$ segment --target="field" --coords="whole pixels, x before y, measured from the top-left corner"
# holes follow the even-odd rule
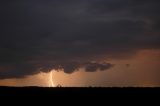
[[[160,91],[159,88],[138,88],[128,87],[124,88],[108,87],[52,87],[54,88],[50,87],[0,87],[0,97],[6,96],[44,96],[42,97],[49,96],[54,96],[58,97],[67,96],[65,97],[72,96],[106,96],[116,96],[123,95],[130,96],[147,95],[152,95],[150,94],[156,95],[160,95]]]

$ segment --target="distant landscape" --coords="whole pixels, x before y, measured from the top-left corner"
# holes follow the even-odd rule
[[[0,97],[6,96],[32,96],[52,96],[60,97],[64,96],[66,97],[75,96],[97,96],[95,97],[104,95],[102,96],[119,95],[129,95],[136,96],[145,94],[149,95],[152,94],[156,95],[160,95],[160,91],[159,88],[154,88],[146,87],[148,88],[124,87],[90,87],[38,87],[34,86],[26,87],[13,87],[1,86],[0,89]]]

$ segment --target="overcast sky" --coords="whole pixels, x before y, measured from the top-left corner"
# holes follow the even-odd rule
[[[76,73],[75,71],[85,71],[86,74],[98,73],[100,72],[107,76],[107,71],[117,70],[118,64],[122,65],[121,60],[128,59],[124,64],[125,67],[132,67],[131,61],[137,56],[137,60],[146,60],[136,54],[144,50],[150,50],[149,55],[150,57],[154,57],[160,59],[158,55],[155,55],[160,48],[160,13],[159,15],[160,7],[160,1],[156,0],[75,0],[5,0],[1,0],[0,3],[0,29],[0,79],[24,78],[25,76],[29,76],[37,74],[41,72],[48,72],[54,69],[55,71],[59,70],[69,75]],[[153,63],[142,62],[140,66],[146,66],[150,65],[150,67],[160,63],[157,59],[157,63],[151,62]],[[106,81],[99,80],[95,78],[101,86]],[[154,74],[156,70],[160,70],[160,67],[156,67],[156,69],[151,69]],[[136,67],[140,67],[137,65],[132,68],[136,70]],[[119,70],[127,70],[122,68],[119,67]],[[113,73],[119,75],[121,73]],[[63,78],[59,79],[63,81]]]

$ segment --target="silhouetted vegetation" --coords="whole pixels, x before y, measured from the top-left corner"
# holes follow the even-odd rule
[[[58,85],[58,87],[38,87],[34,86],[22,87],[8,87],[4,86],[0,87],[0,95],[1,97],[7,95],[11,96],[15,96],[19,95],[22,96],[26,95],[43,96],[53,96],[53,95],[57,97],[64,96],[80,96],[84,95],[91,96],[99,96],[104,95],[102,96],[117,95],[125,94],[130,95],[137,95],[146,93],[149,94],[149,91],[153,89],[154,93],[159,96],[160,92],[159,88],[142,88],[126,87],[127,88],[120,87],[122,88],[114,87],[81,87],[61,87],[61,85]]]

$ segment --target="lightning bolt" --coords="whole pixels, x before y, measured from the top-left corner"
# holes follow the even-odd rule
[[[53,80],[53,72],[51,70],[50,75],[49,87],[54,87]]]

